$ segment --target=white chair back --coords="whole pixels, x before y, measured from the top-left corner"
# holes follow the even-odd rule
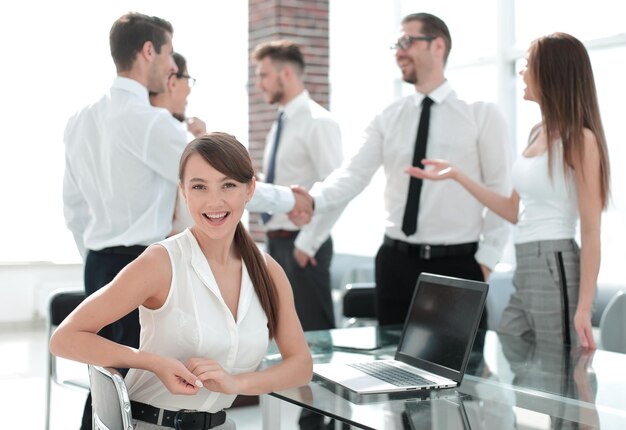
[[[118,371],[114,369],[89,365],[89,376],[92,396],[93,426],[94,430],[133,430],[130,400],[124,380]]]
[[[603,312],[600,322],[600,336],[603,349],[615,352],[626,353],[626,292],[620,290],[610,301]]]

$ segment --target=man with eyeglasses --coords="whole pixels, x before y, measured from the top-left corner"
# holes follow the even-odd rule
[[[317,212],[339,207],[358,195],[368,184],[376,171],[382,164],[386,178],[384,202],[387,215],[385,237],[376,257],[376,303],[379,324],[400,324],[404,322],[418,275],[425,272],[478,280],[486,279],[500,257],[510,232],[502,219],[491,213],[452,181],[430,182],[413,181],[405,171],[408,166],[420,165],[423,158],[443,158],[471,174],[473,178],[504,194],[511,189],[510,168],[512,158],[505,120],[495,105],[481,102],[471,104],[458,99],[443,73],[451,47],[451,37],[446,24],[436,16],[426,13],[415,13],[402,20],[402,34],[392,47],[404,81],[414,85],[416,92],[393,103],[381,112],[368,126],[361,148],[350,160],[311,190]],[[486,316],[480,326],[486,329]]]

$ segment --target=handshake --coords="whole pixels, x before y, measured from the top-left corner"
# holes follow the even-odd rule
[[[314,201],[312,197],[305,188],[294,184],[291,188],[294,196],[295,202],[293,209],[288,214],[289,220],[299,227],[300,227],[309,223],[313,214],[314,208]]]

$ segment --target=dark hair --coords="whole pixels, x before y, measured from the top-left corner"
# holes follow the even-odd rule
[[[412,21],[418,21],[422,23],[422,33],[426,36],[440,37],[443,39],[446,46],[446,50],[444,54],[444,64],[446,63],[452,46],[451,36],[448,28],[444,21],[434,15],[427,13],[415,13],[406,16],[401,23],[405,24]]]
[[[253,58],[257,63],[267,57],[268,57],[274,62],[285,63],[289,63],[297,66],[299,72],[302,73],[305,68],[304,58],[299,45],[294,42],[287,40],[273,40],[275,41],[266,42],[258,45],[253,52]]]
[[[111,28],[109,38],[111,54],[118,73],[127,71],[131,69],[136,57],[137,53],[143,49],[145,42],[150,41],[153,45],[157,54],[161,53],[161,48],[167,41],[167,34],[172,35],[173,29],[172,24],[163,19],[134,12],[130,12],[117,19]]]
[[[183,183],[185,167],[190,157],[195,154],[199,155],[214,168],[220,172],[238,182],[249,184],[254,176],[254,171],[248,151],[234,136],[225,133],[211,132],[195,139],[188,144],[181,157],[179,168],[179,180]],[[276,332],[278,315],[278,297],[275,285],[269,273],[263,256],[251,236],[240,221],[237,226],[234,238],[235,244],[247,268],[256,293],[267,318],[270,337],[273,337]]]
[[[178,78],[182,77],[182,75],[187,73],[187,64],[186,60],[184,56],[177,52],[174,52],[172,55],[177,67],[178,71],[176,74]]]
[[[176,52],[172,52],[172,56],[176,64],[178,71],[174,75],[180,79],[187,71],[186,60],[184,56]],[[149,91],[149,97],[153,97],[160,93],[158,93],[153,91]],[[180,118],[177,116],[178,114],[173,113],[173,116],[182,122],[186,118]],[[173,75],[170,75],[170,79],[171,77]]]
[[[535,84],[547,136],[548,146],[548,156],[551,161],[555,138],[560,137],[563,145],[564,166],[573,166],[576,158],[581,162],[584,155],[584,127],[594,132],[600,156],[601,194],[604,209],[607,205],[610,185],[610,170],[606,140],[600,114],[594,78],[590,58],[583,44],[577,38],[565,33],[555,33],[535,40],[529,48],[528,69]]]

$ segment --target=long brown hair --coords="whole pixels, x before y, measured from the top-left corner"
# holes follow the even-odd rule
[[[528,67],[535,84],[547,136],[549,161],[552,161],[555,139],[560,137],[563,144],[564,167],[574,166],[574,161],[582,162],[584,155],[584,128],[591,130],[595,135],[600,156],[601,194],[603,208],[607,207],[610,190],[610,169],[605,135],[600,115],[595,83],[589,55],[581,42],[569,34],[563,33],[556,33],[534,40],[529,50]]]
[[[249,184],[254,176],[254,170],[247,149],[233,136],[225,133],[213,132],[204,135],[195,139],[188,144],[181,157],[179,168],[179,179],[183,184],[185,167],[190,157],[195,154],[199,155],[215,169],[236,181],[242,183]],[[269,273],[263,256],[251,236],[239,220],[234,237],[234,242],[247,268],[256,293],[268,320],[270,338],[274,336],[277,328],[278,316],[278,296],[276,287]]]

